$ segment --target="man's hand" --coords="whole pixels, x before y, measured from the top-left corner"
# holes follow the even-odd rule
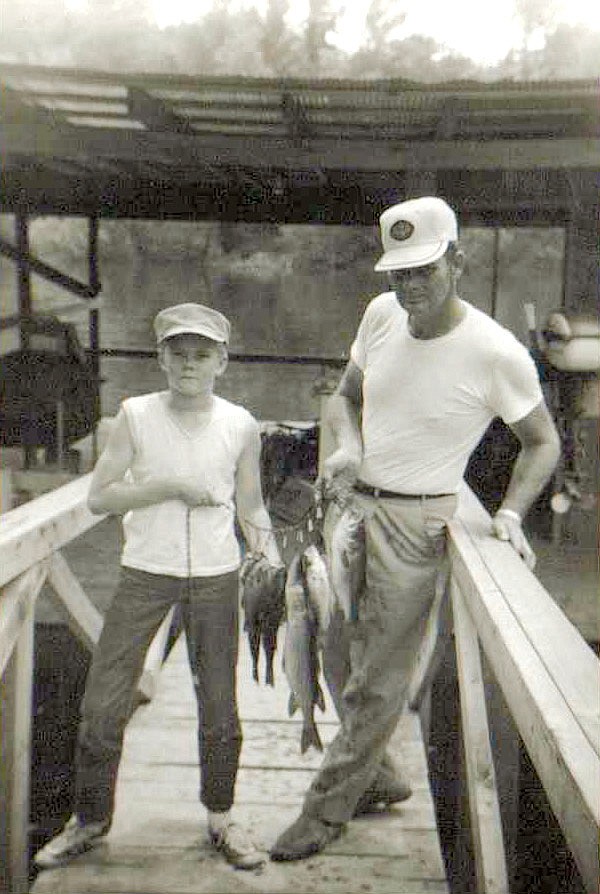
[[[522,529],[521,520],[517,513],[507,510],[500,509],[493,518],[492,527],[494,535],[501,540],[510,542],[513,547],[523,559],[530,570],[534,569],[536,562],[536,556],[527,539]]]
[[[323,477],[326,479],[332,479],[337,477],[341,477],[353,484],[357,477],[361,462],[361,457],[360,452],[351,450],[345,447],[341,447],[337,449],[325,460],[323,468]]]

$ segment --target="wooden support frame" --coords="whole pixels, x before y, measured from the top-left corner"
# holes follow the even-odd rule
[[[482,668],[477,631],[455,580],[451,578],[450,587],[454,624],[463,736],[472,837],[475,856],[478,894],[509,894],[508,876],[495,771],[490,741]]]
[[[21,238],[17,246],[13,246],[9,241],[0,236],[0,253],[17,263],[20,271],[20,277],[24,282],[26,276],[28,283],[30,274],[34,273],[63,288],[80,298],[87,299],[93,299],[99,294],[101,287],[99,282],[88,284],[82,283],[73,277],[58,270],[49,264],[37,258],[29,252],[28,241]],[[26,316],[31,316],[31,306],[30,301],[27,303],[28,313],[22,301],[21,305],[21,315]],[[26,217],[24,225],[27,230]]]
[[[587,891],[597,894],[600,875],[598,840],[600,829],[600,713],[597,700],[599,661],[577,631],[507,543],[502,543],[491,536],[489,517],[471,493],[465,493],[458,516],[449,525],[449,550],[453,575],[473,621],[484,652],[578,866]]]
[[[32,696],[35,601],[46,576],[46,564],[41,563],[32,567],[0,592],[3,611],[0,616],[0,740],[2,759],[0,774],[0,886],[8,894],[23,894],[29,890],[28,844],[31,749]]]

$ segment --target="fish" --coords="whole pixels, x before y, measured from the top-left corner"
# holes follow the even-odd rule
[[[302,572],[305,582],[309,602],[317,621],[319,633],[324,634],[328,629],[335,607],[335,596],[331,585],[329,571],[325,555],[313,541],[302,553],[300,559]]]
[[[325,711],[325,699],[319,682],[321,673],[318,636],[318,622],[309,600],[306,583],[301,565],[301,554],[297,554],[292,559],[288,570],[285,589],[286,619],[283,666],[290,689],[288,712],[290,717],[300,708],[303,719],[300,743],[300,750],[303,755],[311,746],[322,752],[323,747],[314,716],[315,706],[319,707],[321,711]]]
[[[261,643],[265,659],[265,683],[274,686],[274,658],[276,650],[278,631],[285,617],[285,588],[286,572],[285,567],[275,567],[263,556],[248,556],[243,565],[240,576],[242,591],[242,604],[244,611],[244,628],[247,633],[252,661],[252,673],[255,681],[259,682],[259,658]]]
[[[359,596],[364,584],[366,563],[364,516],[357,506],[350,501],[342,511],[335,503],[330,504],[324,526],[328,532],[326,540],[330,574],[336,605],[342,613],[346,621],[357,620],[357,608]]]

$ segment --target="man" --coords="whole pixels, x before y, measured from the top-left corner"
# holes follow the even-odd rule
[[[455,214],[442,198],[423,197],[389,207],[379,218],[384,252],[374,269],[387,273],[391,289],[372,300],[361,321],[348,364],[329,408],[337,447],[325,463],[325,475],[350,477],[366,523],[366,584],[358,603],[358,620],[351,625],[351,672],[341,697],[342,724],[307,794],[300,817],[281,835],[271,850],[273,860],[297,860],[318,852],[337,837],[365,800],[392,803],[410,796],[410,787],[391,773],[384,753],[405,704],[410,673],[433,600],[436,579],[444,561],[446,524],[455,512],[458,492],[469,456],[494,417],[501,416],[519,438],[522,447],[501,505],[492,523],[496,537],[509,541],[531,568],[535,558],[521,527],[522,518],[551,475],[559,457],[559,439],[543,399],[533,360],[512,334],[460,298],[456,287],[463,267]]]
[[[230,817],[242,738],[236,703],[236,678],[240,549],[233,529],[236,512],[250,549],[265,553],[274,566],[281,563],[262,498],[259,465],[260,439],[257,422],[245,409],[213,394],[216,381],[226,368],[230,323],[218,310],[189,302],[162,310],[154,320],[160,366],[166,377],[168,389],[124,400],[106,446],[94,470],[88,500],[92,512],[123,514],[124,541],[119,587],[109,608],[87,680],[77,747],[75,811],[63,831],[36,854],[38,868],[55,867],[92,846],[110,828],[124,731],[149,644],[172,604],[181,604],[198,710],[198,739],[202,802],[207,809],[210,842],[237,868],[252,869],[265,860]]]

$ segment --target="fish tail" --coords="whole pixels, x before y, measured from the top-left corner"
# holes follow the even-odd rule
[[[315,701],[318,706],[323,713],[326,708],[324,696],[321,686],[317,683],[316,692],[316,697]]]
[[[302,755],[312,746],[319,751],[323,751],[323,746],[316,725],[313,720],[304,723],[302,730],[300,748]]]
[[[267,685],[274,686],[273,656],[271,656],[267,659],[265,677],[265,681]]]

